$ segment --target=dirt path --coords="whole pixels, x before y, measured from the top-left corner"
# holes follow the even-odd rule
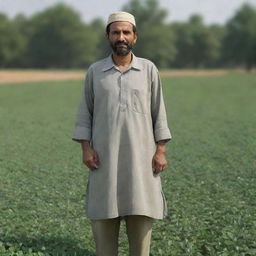
[[[12,83],[29,82],[46,81],[67,80],[76,80],[83,79],[85,75],[85,72],[73,71],[6,71],[2,70],[1,72],[0,70],[0,83]]]
[[[80,71],[36,71],[30,70],[26,71],[26,70],[17,71],[13,70],[14,71],[8,70],[0,70],[0,83],[11,83],[32,82],[45,81],[68,80],[79,80],[84,79],[85,73],[86,72]],[[219,76],[227,74],[231,72],[234,73],[245,73],[245,70],[219,70],[163,70],[160,73],[161,77],[171,77],[194,76]],[[256,73],[256,69],[251,72]]]
[[[231,71],[225,70],[162,70],[160,73],[161,76],[164,77],[174,77],[191,76],[218,76],[227,74]]]

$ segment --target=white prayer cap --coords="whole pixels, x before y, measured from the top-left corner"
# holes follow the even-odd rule
[[[121,21],[129,22],[135,26],[136,26],[136,24],[135,19],[133,15],[127,12],[115,12],[111,14],[110,15],[107,22],[107,27],[110,23],[114,22]]]

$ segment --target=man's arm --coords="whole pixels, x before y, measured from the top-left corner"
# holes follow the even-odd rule
[[[83,90],[80,102],[77,113],[77,117],[75,127],[73,134],[72,139],[80,143],[82,148],[82,155],[83,163],[91,170],[99,168],[99,158],[97,153],[90,145],[90,141],[92,137],[92,126],[93,118],[94,100],[93,83],[92,70],[93,69],[89,68],[87,73]]]
[[[74,130],[72,138],[74,140],[81,143],[81,141],[85,140],[90,141],[92,136],[92,127],[93,117],[94,101],[93,82],[92,75],[92,71],[89,67],[86,77],[81,97],[79,106],[78,108],[76,121]]]
[[[151,98],[151,112],[153,127],[154,136],[156,144],[156,151],[152,159],[152,165],[153,171],[157,174],[165,169],[167,165],[167,162],[165,154],[166,148],[165,143],[171,139],[171,135],[168,126],[166,112],[164,102],[162,89],[161,82],[157,69],[154,67],[152,70],[152,75]]]
[[[152,74],[151,95],[151,115],[152,119],[154,136],[155,140],[156,143],[160,141],[169,141],[171,138],[171,134],[168,125],[166,111],[165,107],[161,82],[158,72],[155,66],[154,66],[152,70]]]

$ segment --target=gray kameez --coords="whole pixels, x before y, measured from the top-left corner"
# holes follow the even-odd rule
[[[77,141],[88,140],[99,155],[100,165],[97,170],[90,170],[87,188],[87,203],[86,210],[88,219],[105,219],[128,215],[143,215],[158,219],[164,218],[167,214],[166,204],[162,190],[160,176],[152,173],[152,158],[155,152],[155,142],[162,140],[168,140],[172,138],[168,127],[160,80],[157,69],[153,63],[145,59],[133,57],[130,67],[122,73],[116,68],[111,56],[91,65],[87,72],[84,89],[78,111],[74,133],[72,138]]]

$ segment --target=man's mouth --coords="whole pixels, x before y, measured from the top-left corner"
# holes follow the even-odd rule
[[[114,45],[117,47],[127,47],[128,44],[124,42],[118,42]]]

